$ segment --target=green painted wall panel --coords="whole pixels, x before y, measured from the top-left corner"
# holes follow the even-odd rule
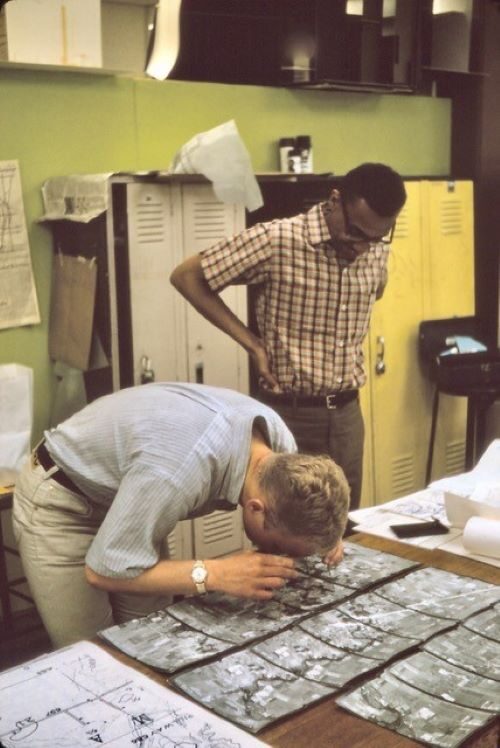
[[[450,149],[450,104],[449,100],[426,97],[309,91],[261,87],[179,82],[139,81],[137,88],[138,156],[143,168],[162,168],[168,166],[174,153],[188,137],[230,119],[235,119],[240,133],[251,154],[255,171],[269,171],[278,169],[277,140],[283,136],[310,134],[313,142],[315,171],[332,171],[340,175],[364,160],[375,160],[389,163],[406,176],[448,174]]]
[[[0,70],[0,160],[19,159],[31,250],[42,319],[41,325],[0,331],[0,363],[19,362],[35,369],[35,415],[33,439],[37,439],[48,423],[54,382],[47,353],[48,318],[52,253],[50,232],[35,221],[42,214],[41,185],[49,177],[63,174],[167,168],[178,147],[196,133],[234,118],[257,171],[272,171],[278,168],[276,140],[284,135],[309,134],[313,137],[315,171],[342,173],[364,160],[386,161],[405,175],[447,175],[449,170],[451,108],[449,100],[422,97],[341,93],[170,81],[164,82],[82,73],[5,69]]]

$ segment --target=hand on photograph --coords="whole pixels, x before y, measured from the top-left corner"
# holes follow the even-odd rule
[[[225,558],[207,560],[206,564],[208,571],[207,587],[210,591],[214,590],[238,597],[257,599],[261,600],[272,599],[274,591],[280,589],[290,579],[296,578],[299,574],[294,567],[294,561],[290,557],[266,554],[249,551]]]

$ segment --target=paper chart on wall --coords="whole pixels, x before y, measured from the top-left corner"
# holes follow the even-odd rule
[[[83,641],[0,674],[0,691],[2,695],[0,714],[0,744],[6,748],[23,747],[77,748],[99,744],[115,748],[172,748],[176,746],[198,746],[202,748],[256,748],[265,744],[181,696],[121,663],[92,643]]]
[[[39,323],[40,317],[33,275],[21,186],[19,166],[17,160],[0,161],[0,329]]]

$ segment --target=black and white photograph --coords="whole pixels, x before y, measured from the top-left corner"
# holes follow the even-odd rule
[[[336,697],[337,704],[357,715],[419,742],[440,748],[455,748],[474,732],[488,723],[493,718],[490,713],[465,708],[431,696],[407,685],[384,671],[380,676],[368,681],[350,693]]]
[[[325,643],[302,630],[297,625],[250,647],[250,650],[256,653],[270,662],[306,679],[321,683],[331,688],[337,689],[343,687],[353,679],[378,667],[380,663],[372,659],[343,650]]]
[[[491,639],[496,642],[500,643],[500,603],[491,608],[470,617],[463,621],[463,626],[483,636]]]
[[[299,623],[300,628],[331,645],[341,649],[383,662],[417,645],[416,641],[385,632],[356,620],[336,608],[316,615]]]
[[[131,657],[160,671],[170,673],[199,661],[201,661],[228,650],[232,645],[225,641],[221,641],[198,630],[195,630],[169,615],[167,610],[160,610],[147,616],[107,628],[98,633],[100,637]]]
[[[491,584],[480,580],[439,569],[428,567],[411,572],[404,577],[383,585],[376,590],[378,594],[398,604],[423,613],[453,620],[460,621],[500,600],[500,585]]]
[[[338,602],[345,599],[354,594],[354,590],[341,585],[332,583],[322,578],[317,578],[306,575],[302,575],[297,578],[289,581],[278,591],[274,594],[274,600],[303,612],[307,612],[333,605]]]
[[[393,554],[379,551],[349,542],[344,542],[344,557],[342,563],[337,566],[329,566],[324,563],[320,556],[311,556],[300,560],[297,567],[305,573],[327,579],[336,583],[359,590],[364,589],[376,583],[410,569],[417,567],[419,564],[407,560]]]
[[[306,614],[276,599],[261,602],[247,599],[230,597],[219,593],[210,593],[202,597],[188,598],[168,607],[169,614],[180,621],[200,632],[210,631],[211,635],[223,641],[241,645],[268,634],[278,632]]]
[[[361,622],[382,630],[389,633],[419,641],[423,641],[433,635],[454,625],[452,622],[427,615],[399,605],[372,592],[368,592],[357,596],[337,606],[338,610]]]
[[[449,663],[490,679],[500,681],[500,643],[494,641],[471,631],[463,626],[459,626],[458,628],[437,636],[422,645],[424,650],[431,653]]]
[[[274,665],[252,652],[243,651],[222,658],[217,662],[200,667],[173,677],[172,681],[175,686],[207,708],[252,732],[256,732],[277,719],[293,713],[331,694],[332,690],[321,684],[300,677]]]
[[[475,709],[496,713],[500,713],[500,688],[498,682],[470,672],[447,662],[427,652],[418,652],[410,657],[397,661],[388,668],[388,672],[405,683],[414,687],[423,692],[442,699],[448,702]]]

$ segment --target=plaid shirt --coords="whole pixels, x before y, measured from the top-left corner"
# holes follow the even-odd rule
[[[320,203],[306,213],[291,218],[258,224],[201,252],[201,262],[205,278],[213,291],[219,291],[231,284],[255,285],[255,312],[260,335],[265,343],[271,369],[283,391],[299,394],[317,395],[362,386],[366,381],[362,343],[367,333],[373,304],[383,291],[387,278],[388,245],[376,244],[349,265],[338,258],[335,249],[329,244],[330,236]]]

